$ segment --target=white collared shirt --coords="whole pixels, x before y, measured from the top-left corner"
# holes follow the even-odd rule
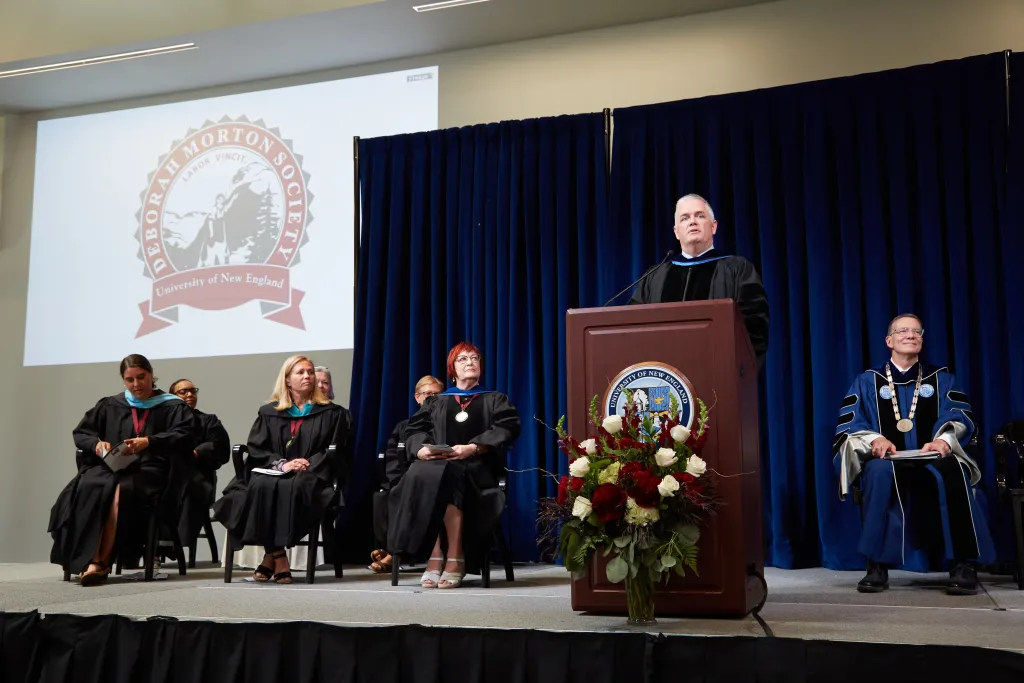
[[[713,245],[696,256],[692,256],[683,250],[681,248],[681,252],[683,256],[689,259],[693,259],[698,258],[702,256],[713,249],[715,249]]]

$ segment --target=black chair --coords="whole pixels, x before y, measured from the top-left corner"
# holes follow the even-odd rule
[[[372,520],[375,539],[378,548],[386,548],[387,520],[388,511],[387,503],[390,486],[386,477],[386,453],[379,453],[377,457],[378,473],[378,490],[374,491],[372,499]],[[399,444],[400,449],[405,444]]]
[[[331,502],[326,508],[322,519],[314,522],[306,541],[299,541],[297,545],[307,548],[306,584],[315,583],[316,561],[319,546],[319,538],[322,530],[324,538],[325,563],[333,565],[335,578],[343,578],[343,568],[339,557],[334,522],[337,516],[339,504],[339,485],[337,481],[333,484],[335,492]],[[246,444],[235,444],[232,449],[232,461],[236,478],[243,481],[246,470],[244,458],[248,451]],[[233,553],[242,548],[234,546],[229,536],[227,552],[224,561],[224,583],[232,583]],[[328,448],[328,458],[333,460],[336,456],[336,446],[332,444]]]
[[[209,546],[212,561],[216,562],[219,558],[218,547],[215,537],[215,533],[212,519],[208,518],[204,520],[202,531],[198,534],[189,547],[189,553],[188,568],[195,568],[196,564],[198,544],[199,539],[206,539]]]
[[[1015,573],[1018,590],[1024,590],[1024,419],[1005,424],[993,438],[996,450],[997,482],[999,494],[1009,501],[1012,509],[1016,556]]]
[[[512,560],[510,537],[507,542],[502,526],[501,519],[507,508],[507,478],[503,476],[499,478],[497,487],[482,490],[477,505],[481,511],[493,511],[495,522],[490,530],[479,530],[485,539],[481,575],[482,584],[485,589],[490,587],[491,554],[496,546],[501,556],[505,571],[506,581],[514,582],[514,572]],[[401,555],[392,551],[392,586],[398,586]]]
[[[178,565],[179,575],[186,575],[185,553],[177,536],[176,528],[167,533],[167,525],[161,521],[164,511],[169,509],[173,519],[178,519],[174,512],[180,513],[181,488],[179,484],[181,469],[176,467],[172,458],[171,473],[168,486],[153,509],[148,519],[146,540],[143,549],[143,561],[144,581],[148,582],[154,580],[154,563],[161,545],[168,545],[173,548]],[[123,559],[115,543],[115,573],[121,576]],[[76,464],[80,469],[82,465],[83,453],[81,449],[76,449]],[[63,580],[69,582],[71,577],[71,567],[64,566]],[[171,540],[162,540],[164,535]]]

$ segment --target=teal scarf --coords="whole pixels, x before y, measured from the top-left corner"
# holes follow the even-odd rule
[[[313,402],[307,402],[301,410],[297,408],[294,404],[285,411],[291,416],[297,418],[308,416],[311,412],[313,407]]]
[[[178,396],[166,393],[153,394],[150,398],[143,400],[136,398],[127,388],[124,393],[125,399],[131,407],[145,409],[149,409],[163,402],[174,400],[181,400]]]

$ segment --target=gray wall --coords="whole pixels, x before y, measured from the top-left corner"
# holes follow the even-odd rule
[[[42,114],[47,118],[435,64],[440,64],[440,126],[447,127],[497,120],[580,112],[744,90],[906,66],[1007,49],[1024,49],[1024,4],[1018,0],[788,0],[736,10],[479,49],[160,98]],[[0,561],[44,560],[50,543],[44,531],[49,507],[73,472],[70,430],[96,398],[121,389],[114,364],[22,368],[23,349],[36,115],[8,116],[0,225],[0,324],[0,437],[3,474],[0,478]],[[166,382],[185,375],[202,385],[201,408],[220,414],[234,440],[244,439],[258,404],[267,397],[284,353],[280,355],[158,361],[155,370]],[[317,352],[314,358],[334,369],[339,402],[347,404],[351,352]],[[96,302],[97,319],[105,315],[101,301]]]

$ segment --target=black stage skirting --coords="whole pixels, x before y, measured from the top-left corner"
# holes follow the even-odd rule
[[[1024,681],[1024,654],[970,647],[924,646],[743,637],[656,636],[639,633],[560,632],[408,626],[382,627],[341,627],[312,622],[271,623],[220,623],[154,618],[141,622],[118,616],[84,617],[60,614],[43,616],[33,613],[0,613],[0,679],[6,683],[26,681],[127,683],[332,682],[385,683],[397,680],[418,683],[520,682],[639,683],[650,681],[725,683],[788,681],[814,682],[965,681],[988,683]]]

